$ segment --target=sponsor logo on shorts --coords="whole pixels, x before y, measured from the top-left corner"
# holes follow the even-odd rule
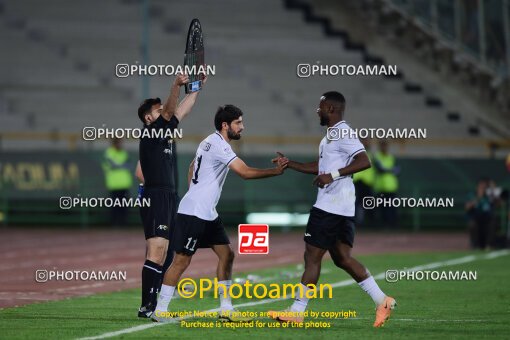
[[[240,224],[238,227],[238,234],[239,246],[238,250],[239,254],[269,254],[269,226],[265,224]]]
[[[164,225],[159,225],[157,229],[163,230],[167,231],[165,230],[168,230],[168,226]]]

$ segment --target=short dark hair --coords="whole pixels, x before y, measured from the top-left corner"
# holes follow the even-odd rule
[[[336,102],[340,104],[344,104],[346,103],[345,98],[342,94],[336,91],[328,91],[323,94],[322,97],[324,97],[324,100]]]
[[[148,113],[150,113],[152,106],[157,104],[161,104],[161,99],[159,98],[147,98],[149,99],[145,99],[138,109],[138,116],[141,121],[145,124],[144,116]]]
[[[217,131],[221,131],[222,127],[222,123],[225,122],[230,125],[231,122],[237,119],[243,115],[243,112],[237,107],[233,105],[229,104],[226,105],[222,106],[221,105],[218,109],[215,115],[214,121],[215,127]]]

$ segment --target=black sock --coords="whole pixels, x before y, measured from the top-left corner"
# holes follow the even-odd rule
[[[170,266],[173,260],[174,254],[173,250],[169,249],[167,254],[166,259],[162,267],[162,273],[158,276],[155,287],[156,287],[156,292],[157,293],[152,296],[152,303],[155,307],[157,304],[157,294],[161,291],[161,287],[163,282],[164,275]]]
[[[162,275],[162,266],[153,262],[149,260],[146,260],[143,267],[142,272],[142,307],[147,305],[151,302],[156,301],[155,295],[157,297],[156,289],[157,287],[156,285],[159,281]],[[151,308],[155,308],[154,304]]]

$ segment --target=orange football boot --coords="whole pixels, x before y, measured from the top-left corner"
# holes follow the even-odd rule
[[[391,312],[397,304],[395,299],[391,297],[386,296],[382,304],[378,305],[376,309],[376,318],[374,323],[373,326],[377,328],[380,327],[384,326],[385,323],[390,317]]]

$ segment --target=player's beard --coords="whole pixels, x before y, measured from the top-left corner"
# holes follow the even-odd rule
[[[329,124],[329,118],[326,116],[324,116],[320,115],[320,125],[323,126],[328,126]]]
[[[227,135],[230,140],[239,140],[241,138],[241,134],[239,133],[235,133],[229,126],[229,129],[227,131]]]

